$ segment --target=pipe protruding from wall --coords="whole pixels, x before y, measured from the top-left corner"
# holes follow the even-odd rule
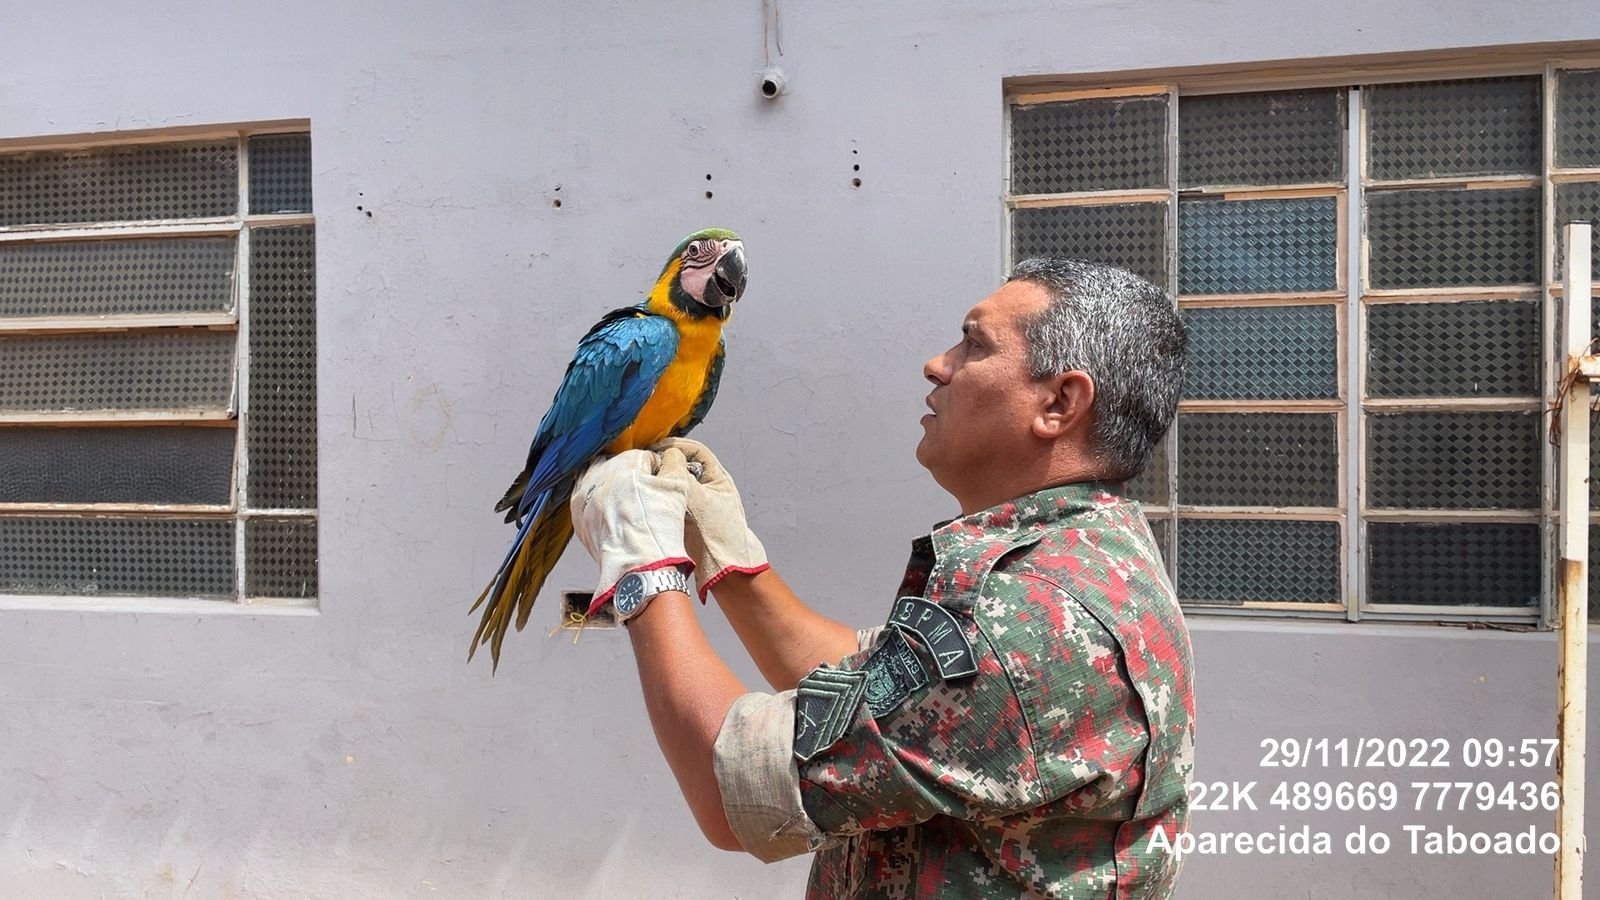
[[[774,100],[786,91],[786,81],[783,71],[775,65],[767,68],[761,73],[760,90],[763,97],[768,100]]]

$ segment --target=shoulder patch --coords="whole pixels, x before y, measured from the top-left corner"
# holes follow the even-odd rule
[[[865,671],[850,671],[820,667],[801,679],[796,689],[794,755],[799,762],[807,762],[843,737],[854,717],[855,711],[862,701],[868,676]]]
[[[893,630],[878,643],[862,669],[867,675],[865,685],[865,700],[869,712],[876,720],[899,707],[910,694],[928,683],[928,676],[922,661],[899,631]]]
[[[959,620],[948,609],[919,597],[902,597],[896,601],[889,620],[890,624],[917,635],[924,644],[936,664],[941,680],[970,676],[977,672],[976,658]]]

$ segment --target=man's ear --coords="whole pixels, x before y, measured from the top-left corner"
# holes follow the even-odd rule
[[[1051,440],[1085,429],[1090,422],[1095,393],[1095,383],[1088,373],[1076,369],[1043,379],[1043,402],[1033,422],[1034,434],[1043,439]]]

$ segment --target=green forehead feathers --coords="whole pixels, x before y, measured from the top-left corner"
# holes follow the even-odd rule
[[[677,258],[684,252],[689,244],[694,241],[710,239],[719,240],[740,240],[737,234],[731,230],[723,228],[707,228],[696,232],[684,238],[671,254],[671,258]]]

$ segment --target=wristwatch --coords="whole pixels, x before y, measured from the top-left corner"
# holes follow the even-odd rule
[[[675,566],[656,569],[630,572],[619,580],[614,596],[614,603],[619,619],[627,619],[638,613],[655,595],[665,591],[679,591],[687,593],[689,584],[687,576]]]

